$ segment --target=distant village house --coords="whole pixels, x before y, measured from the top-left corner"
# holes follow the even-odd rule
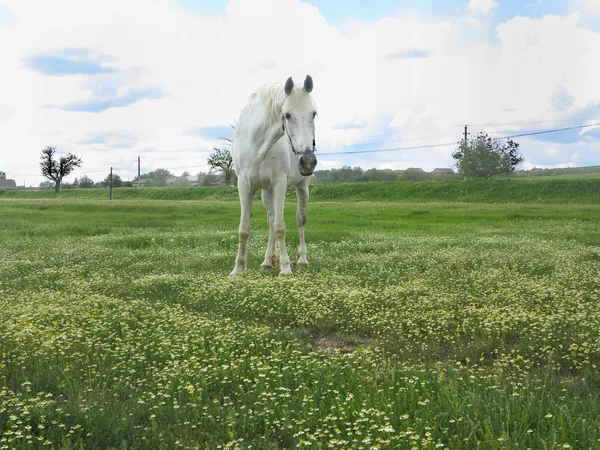
[[[9,179],[0,179],[0,189],[5,190],[13,190],[18,188],[16,184],[15,180]]]
[[[432,174],[449,175],[455,174],[454,170],[450,168],[435,168],[432,172]]]

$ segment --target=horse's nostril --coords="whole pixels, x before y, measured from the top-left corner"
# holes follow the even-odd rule
[[[300,159],[300,164],[301,168],[305,171],[313,171],[317,164],[317,160],[314,154],[310,153],[306,154],[303,154]]]

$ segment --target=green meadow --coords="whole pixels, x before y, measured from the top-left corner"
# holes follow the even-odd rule
[[[38,191],[0,193],[0,449],[117,449],[233,448],[246,449],[335,448],[377,449],[458,448],[600,449],[600,179],[575,178],[568,180],[492,180],[488,182],[406,183],[312,186],[306,234],[310,265],[287,278],[259,270],[267,243],[267,216],[258,199],[255,204],[246,274],[230,279],[236,251],[239,208],[234,189],[116,189],[114,201],[104,200],[105,190],[66,190],[57,197]],[[286,205],[288,251],[293,255],[298,244],[293,196]]]

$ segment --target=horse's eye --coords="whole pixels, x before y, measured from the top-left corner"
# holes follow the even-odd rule
[[[288,112],[289,113],[285,113],[284,118],[285,116],[285,119],[289,120],[291,118],[291,114]]]

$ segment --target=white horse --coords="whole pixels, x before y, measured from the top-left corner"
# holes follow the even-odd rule
[[[299,230],[298,266],[308,266],[304,232],[306,217],[306,208],[309,198],[308,183],[317,163],[315,155],[315,125],[316,108],[310,95],[313,88],[312,78],[307,76],[302,87],[296,86],[290,76],[283,87],[278,84],[263,87],[253,94],[236,124],[232,144],[232,155],[236,174],[238,178],[238,190],[241,207],[241,216],[239,228],[239,246],[232,275],[240,274],[245,270],[247,248],[254,195],[258,189],[262,189],[262,200],[267,211],[269,228],[268,244],[262,269],[271,269],[276,266],[275,241],[280,245],[280,275],[291,274],[290,262],[285,243],[286,226],[284,220],[285,193],[288,186],[295,185],[298,204],[296,216]]]

